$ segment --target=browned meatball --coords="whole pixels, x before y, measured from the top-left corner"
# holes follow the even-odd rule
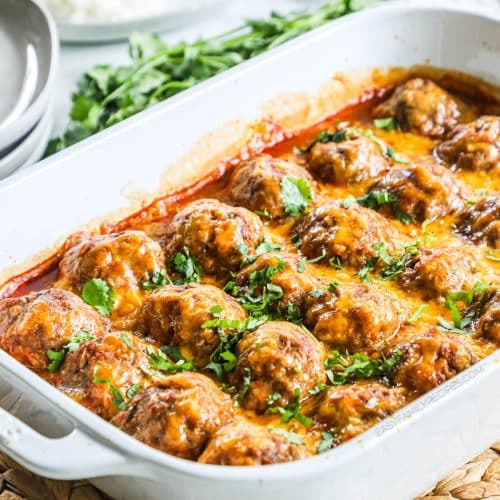
[[[247,247],[249,255],[253,255],[255,248],[263,238],[263,226],[258,216],[244,208],[230,206],[213,199],[202,199],[189,204],[174,217],[166,232],[165,239],[165,251],[168,258],[173,257],[187,247],[192,255],[199,263],[207,274],[224,275],[239,268],[243,260],[242,247]]]
[[[306,155],[307,167],[316,178],[322,181],[340,185],[373,182],[385,171],[389,168],[389,163],[382,153],[380,147],[367,137],[361,136],[350,137],[340,142],[316,143]]]
[[[353,384],[332,387],[324,391],[316,416],[317,420],[332,429],[340,442],[345,441],[363,432],[400,408],[405,405],[405,399],[401,390],[396,388],[390,388],[378,382],[357,382]]]
[[[275,254],[268,253],[260,255],[253,264],[245,268],[236,276],[235,281],[239,294],[253,291],[253,295],[257,297],[262,295],[264,286],[269,283],[281,289],[281,293],[268,294],[271,308],[275,312],[280,316],[288,318],[289,320],[302,318],[306,312],[312,299],[310,292],[321,287],[320,283],[311,273],[307,266],[302,270],[299,258],[293,255],[281,253]],[[264,283],[258,283],[257,286],[253,286],[256,273],[262,273],[271,278]],[[271,297],[277,297],[274,301]]]
[[[475,359],[470,349],[460,339],[459,335],[441,332],[433,327],[429,332],[418,335],[399,345],[398,349],[402,352],[402,359],[393,374],[394,383],[405,387],[420,394],[428,391],[448,380],[474,363]]]
[[[279,219],[287,216],[284,210],[281,192],[281,181],[287,177],[292,177],[306,180],[311,188],[313,184],[313,180],[307,170],[294,163],[264,155],[245,162],[238,166],[232,175],[229,184],[229,191],[231,199],[234,203],[253,211],[263,211],[270,219]]]
[[[396,213],[395,209],[408,215],[414,220],[421,221],[447,215],[462,208],[466,197],[466,190],[449,170],[437,164],[420,165],[390,170],[372,189],[385,192],[392,194],[395,199],[391,209]]]
[[[436,151],[437,156],[452,166],[451,168],[477,170],[496,170],[500,169],[500,117],[496,116],[483,116],[470,123],[457,126],[452,132],[450,138],[437,146]]]
[[[458,221],[455,228],[457,233],[465,237],[474,243],[485,243],[497,249],[500,249],[500,194],[496,193],[480,200],[473,205],[466,208],[458,214]]]
[[[345,283],[337,287],[334,292],[328,292],[319,297],[316,302],[309,310],[306,317],[306,323],[312,330],[316,338],[334,348],[344,351],[356,352],[360,351],[373,350],[396,334],[403,319],[399,304],[395,297],[368,284],[351,284]]]
[[[134,321],[129,319],[135,315],[142,302],[144,291],[142,286],[153,274],[164,270],[164,256],[159,244],[152,240],[143,231],[125,231],[120,233],[85,238],[66,252],[59,265],[59,279],[55,286],[81,294],[86,283],[95,278],[103,279],[112,289],[114,293],[114,307],[110,317],[115,327],[127,329],[132,326]]]
[[[495,289],[488,291],[477,300],[464,315],[472,314],[474,318],[474,324],[477,334],[494,342],[500,345],[500,291]]]
[[[254,410],[261,413],[265,411],[267,407],[266,398],[278,392],[282,396],[274,402],[277,405],[285,407],[296,399],[295,390],[300,389],[301,398],[308,395],[308,390],[313,388],[316,382],[325,382],[325,373],[323,367],[324,353],[321,344],[314,338],[297,325],[286,322],[267,322],[254,331],[245,335],[237,345],[236,351],[239,359],[235,371],[230,376],[231,383],[241,386],[245,378],[250,377],[250,381],[246,384],[247,388],[243,395],[242,406],[249,410]]]
[[[211,311],[214,306],[218,306],[217,318],[226,319],[244,320],[247,314],[238,303],[220,289],[212,285],[198,284],[191,284],[182,286],[167,286],[154,292],[146,299],[142,310],[141,321],[141,327],[147,335],[165,345],[174,345],[180,348],[183,355],[188,359],[194,359],[199,367],[204,366],[219,343],[220,339],[216,329],[201,326],[207,321],[215,318]]]
[[[109,419],[120,410],[122,405],[126,405],[127,393],[138,389],[137,385],[143,387],[151,382],[145,374],[153,371],[150,366],[145,343],[131,333],[125,333],[113,332],[106,335],[101,339],[97,341],[82,343],[76,351],[67,354],[58,374],[58,384],[63,390],[76,399],[82,404],[104,418]],[[114,394],[114,389],[120,394]]]
[[[370,257],[374,256],[374,244],[384,242],[388,251],[392,252],[397,243],[398,235],[385,218],[376,212],[356,204],[346,208],[338,201],[331,201],[312,210],[301,219],[295,227],[295,232],[301,239],[301,250],[308,258],[316,258],[323,255],[328,259],[338,259],[344,264],[359,267],[363,266]]]
[[[48,350],[59,351],[73,337],[85,331],[91,336],[97,338],[102,336],[107,327],[107,321],[92,308],[84,303],[79,297],[70,292],[54,289],[49,289],[38,292],[33,292],[22,297],[4,299],[0,301],[0,347],[23,364],[32,369],[38,371],[47,370],[49,363]]]
[[[114,417],[112,423],[142,442],[170,454],[187,459],[197,459],[212,434],[231,418],[231,401],[228,395],[222,392],[212,380],[202,374],[190,372],[185,372],[173,375],[138,393],[131,401],[127,410],[121,412]]]
[[[474,248],[464,247],[446,247],[442,248],[421,248],[411,261],[409,265],[400,276],[400,282],[403,287],[410,290],[417,289],[428,299],[440,296],[445,296],[447,292],[457,292],[463,290],[471,289],[476,282],[480,280],[480,270],[479,257]]]
[[[306,456],[305,447],[292,444],[284,438],[271,433],[267,429],[260,425],[253,424],[239,417],[217,431],[208,444],[198,461],[204,463],[219,465],[241,466],[264,465],[293,461]]]
[[[393,117],[403,131],[408,131],[435,138],[443,136],[455,127],[460,117],[459,103],[447,92],[428,79],[414,78],[397,87],[391,96],[374,109],[374,115],[380,118]]]

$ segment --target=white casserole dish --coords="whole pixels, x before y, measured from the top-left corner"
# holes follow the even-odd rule
[[[472,13],[447,1],[391,3],[338,21],[226,73],[172,99],[1,183],[0,188],[0,212],[5,215],[0,220],[0,269],[21,265],[30,256],[95,218],[114,211],[131,209],[127,192],[157,189],[165,167],[187,151],[195,138],[235,118],[251,118],[265,101],[286,91],[314,91],[336,71],[345,71],[355,67],[409,65],[425,63],[470,73],[496,84],[500,83],[500,15]],[[500,350],[413,403],[361,436],[327,453],[303,461],[256,468],[222,467],[197,464],[172,457],[139,443],[63,395],[0,350],[0,402],[6,410],[0,409],[0,448],[33,471],[53,478],[70,479],[92,477],[94,483],[116,498],[131,499],[275,500],[279,495],[291,500],[338,498],[397,499],[413,497],[500,437]],[[172,167],[163,178],[173,184],[182,172]],[[11,413],[15,413],[40,431],[33,430]],[[15,271],[0,271],[0,282]],[[210,155],[210,140],[201,152]]]

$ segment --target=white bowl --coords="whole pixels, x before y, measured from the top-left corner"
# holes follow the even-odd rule
[[[50,104],[39,121],[35,126],[21,141],[16,147],[5,156],[0,158],[0,179],[5,178],[19,168],[27,166],[39,160],[46,148],[52,127],[53,119],[52,107]]]
[[[0,5],[0,52],[2,59],[0,66],[0,153],[20,140],[33,129],[47,108],[50,93],[54,83],[59,53],[59,45],[57,31],[53,19],[44,7],[38,4],[37,0],[1,0]]]

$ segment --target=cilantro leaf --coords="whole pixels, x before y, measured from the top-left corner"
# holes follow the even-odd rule
[[[271,433],[284,438],[291,443],[295,445],[304,445],[304,441],[300,438],[300,436],[293,432],[287,431],[283,429],[274,427],[269,427],[268,430]]]
[[[293,217],[298,217],[308,206],[312,199],[312,190],[308,183],[305,179],[288,176],[288,177],[283,178],[280,184],[281,188],[281,195],[284,211]]]
[[[398,351],[386,358],[370,359],[365,353],[356,353],[352,355],[347,353],[343,355],[338,351],[333,351],[325,362],[326,374],[331,385],[343,385],[361,379],[387,379],[391,377],[393,371],[402,357],[402,353]]]
[[[407,319],[407,323],[409,324],[413,324],[417,322],[417,321],[427,309],[428,308],[428,304],[423,304]]]
[[[142,283],[142,288],[145,290],[152,290],[163,287],[167,285],[172,283],[169,277],[164,273],[160,271],[155,271],[148,280]]]
[[[47,350],[47,355],[50,361],[50,362],[48,366],[48,371],[52,373],[53,373],[57,372],[61,365],[65,357],[67,351],[63,350],[59,351]]]
[[[294,392],[294,397],[293,401],[289,403],[286,407],[278,406],[272,406],[266,410],[265,415],[274,414],[281,414],[281,423],[287,423],[294,419],[300,423],[305,426],[310,426],[313,422],[311,418],[306,416],[301,412],[300,401],[300,389],[296,388]],[[271,401],[271,405],[272,404],[281,397],[280,393],[278,398]]]
[[[382,118],[376,119],[373,121],[374,125],[376,128],[385,130],[389,132],[395,130],[399,130],[399,127],[394,117],[389,116],[389,117]]]
[[[334,440],[335,436],[334,436],[333,432],[324,432],[323,431],[321,440],[318,444],[317,449],[317,453],[320,454],[325,452],[333,448],[334,444]]]
[[[192,361],[189,361],[183,358],[182,358],[175,362],[169,360],[165,353],[161,350],[156,350],[151,346],[147,346],[147,352],[149,356],[149,360],[150,366],[154,369],[165,372],[169,374],[173,374],[185,371],[196,371],[196,368]]]
[[[180,279],[173,282],[177,285],[188,284],[188,283],[199,282],[203,274],[203,270],[195,258],[191,255],[188,247],[184,247],[182,252],[178,252],[175,256],[168,260],[168,264],[173,270],[183,277]]]
[[[93,307],[104,316],[109,316],[113,310],[115,302],[114,291],[107,282],[99,278],[94,278],[85,284],[82,290],[82,298],[85,302]]]
[[[48,370],[51,374],[57,372],[65,358],[66,354],[68,353],[77,351],[79,348],[81,343],[86,342],[94,341],[95,337],[91,336],[87,329],[80,332],[74,336],[64,345],[60,351],[48,350],[47,353],[47,357],[49,358],[50,362],[48,366]]]
[[[398,198],[393,194],[386,191],[376,190],[372,190],[361,196],[356,199],[357,203],[367,208],[377,210],[382,206],[396,202]]]

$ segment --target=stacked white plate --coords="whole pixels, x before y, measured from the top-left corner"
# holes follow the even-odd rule
[[[52,124],[51,96],[57,67],[59,50],[58,37],[54,22],[44,7],[39,4],[37,0],[0,0],[0,180],[20,168],[35,162],[43,155],[49,138]]]

